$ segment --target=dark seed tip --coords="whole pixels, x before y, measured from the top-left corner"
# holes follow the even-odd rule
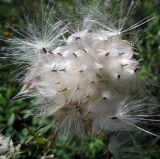
[[[133,71],[136,72],[141,68],[138,67]]]
[[[122,64],[121,67],[124,67],[128,65],[129,64]]]
[[[52,72],[57,72],[57,70],[56,69],[52,69]]]
[[[42,49],[44,53],[47,53],[47,50],[43,47]]]
[[[119,55],[121,55],[125,54],[125,52],[120,52]]]
[[[62,92],[67,90],[67,88],[64,88],[64,89],[57,92]]]
[[[71,54],[73,54],[75,58],[77,58],[77,54],[73,53]]]
[[[121,75],[118,75],[117,78],[120,79]]]
[[[103,96],[103,100],[106,100],[108,98],[104,97]]]
[[[47,51],[51,54],[53,54],[53,52],[51,50]]]
[[[61,69],[58,71],[67,71],[65,69]]]
[[[60,53],[56,53],[60,56],[62,56],[62,54]]]
[[[85,71],[81,70],[78,72],[82,73]]]
[[[79,37],[74,38],[77,40],[81,38]]]
[[[110,119],[119,119],[115,116],[111,116]]]
[[[107,56],[111,53],[108,52],[104,55]]]
[[[83,48],[83,50],[86,54],[88,52]]]

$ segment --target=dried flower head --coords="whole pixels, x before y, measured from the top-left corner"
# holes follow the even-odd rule
[[[127,22],[130,18],[130,14],[134,11],[137,4],[131,3],[124,15],[123,7],[125,7],[122,1],[118,14],[120,19],[113,21],[113,15],[104,16],[99,9],[92,11],[87,15],[77,29],[72,35],[64,22],[60,21],[54,24],[49,20],[52,15],[52,10],[46,14],[40,27],[28,21],[24,34],[20,34],[21,38],[8,39],[11,44],[10,50],[11,56],[15,59],[17,63],[24,64],[28,63],[27,72],[22,80],[23,86],[17,97],[30,97],[35,96],[42,102],[38,108],[42,116],[52,116],[56,117],[59,124],[57,131],[59,136],[64,137],[71,137],[75,135],[82,137],[85,132],[92,129],[94,133],[99,133],[102,129],[108,132],[127,131],[141,131],[156,136],[156,134],[146,129],[146,123],[149,121],[159,121],[159,115],[155,115],[156,105],[149,104],[145,101],[143,96],[146,95],[142,82],[137,73],[140,68],[140,60],[139,55],[134,48],[134,41],[128,41],[124,35],[150,20],[152,18],[146,18],[137,23],[130,26],[126,27]],[[106,0],[108,9],[113,8],[109,4],[113,3]],[[117,9],[113,12],[117,14]]]
[[[0,159],[6,159],[14,157],[18,157],[17,153],[18,154],[19,153],[20,145],[14,146],[12,140],[8,137],[2,136],[4,135],[0,134]]]
[[[13,143],[10,139],[9,137],[5,137],[1,135],[0,136],[0,156],[5,155],[9,152],[12,151],[13,151]]]

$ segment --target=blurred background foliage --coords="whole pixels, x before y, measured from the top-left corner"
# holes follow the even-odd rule
[[[52,146],[53,134],[51,134],[55,124],[48,119],[41,118],[35,115],[34,104],[35,106],[34,100],[13,100],[13,98],[20,89],[19,83],[15,80],[14,75],[15,66],[12,66],[9,61],[2,58],[0,60],[0,133],[1,133],[12,138],[14,145],[20,144],[20,155],[14,158],[27,159],[38,159],[45,154],[54,154],[57,159],[78,159],[82,158],[91,159],[101,159],[105,158],[106,144],[102,137],[93,137],[89,134],[84,144],[75,140],[73,141],[60,141],[55,143],[53,149]],[[136,20],[140,18],[155,14],[158,17],[141,27],[145,32],[144,37],[139,39],[139,40],[136,44],[137,50],[141,55],[143,59],[143,68],[140,72],[141,77],[146,81],[149,93],[159,102],[160,92],[159,86],[160,80],[160,21],[158,16],[160,12],[160,0],[141,0],[141,3],[137,9],[137,11],[133,18]],[[32,16],[41,10],[41,0],[0,0],[0,37],[12,37],[16,35],[7,25],[14,26],[19,25],[19,21],[17,17],[17,13],[21,16],[23,13],[21,7],[25,7],[30,11]],[[46,0],[45,2],[55,6],[56,15],[55,20],[68,18],[67,19],[81,18],[83,12],[80,7],[77,11],[75,6],[79,6],[78,0],[54,0]],[[156,139],[151,137],[143,143],[144,147],[148,150],[144,151],[141,151],[136,158],[139,159],[160,159],[160,143],[159,138]],[[92,7],[96,5],[98,0],[83,0],[82,4]],[[2,54],[7,46],[7,44],[0,40],[0,52]]]

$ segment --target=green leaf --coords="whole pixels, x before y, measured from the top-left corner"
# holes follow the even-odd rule
[[[48,141],[44,136],[40,135],[36,136],[33,138],[38,144],[43,145],[47,144],[48,142]]]
[[[13,91],[13,87],[10,86],[9,88],[8,86],[6,94],[7,99],[11,98]]]
[[[15,120],[15,115],[16,114],[12,113],[9,118],[8,122],[8,126],[9,124],[10,126],[13,125],[13,124]]]
[[[5,97],[2,96],[2,94],[0,94],[0,104],[5,105],[6,101]]]

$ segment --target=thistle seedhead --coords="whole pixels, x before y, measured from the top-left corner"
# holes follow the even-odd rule
[[[140,61],[134,56],[138,54],[135,50],[132,42],[126,40],[123,36],[123,34],[138,27],[149,20],[145,19],[138,23],[128,28],[124,28],[130,13],[134,7],[132,2],[127,13],[127,14],[122,20],[115,23],[109,18],[105,17],[106,22],[102,21],[103,17],[99,9],[98,12],[101,16],[102,19],[94,18],[95,12],[91,12],[88,16],[84,18],[85,23],[81,24],[82,29],[77,29],[78,31],[68,37],[69,31],[66,35],[67,30],[62,21],[53,24],[48,20],[44,25],[42,31],[37,28],[35,34],[33,31],[33,27],[37,27],[32,24],[27,27],[27,36],[21,39],[17,38],[8,40],[12,44],[9,50],[14,53],[12,54],[13,58],[21,62],[25,62],[29,65],[28,70],[22,82],[23,86],[18,96],[36,96],[41,102],[39,109],[42,116],[54,116],[57,118],[59,125],[57,131],[61,137],[71,137],[77,135],[81,138],[85,132],[92,129],[95,134],[103,130],[108,132],[131,131],[141,131],[156,136],[156,134],[145,129],[144,123],[151,121],[160,121],[149,111],[156,109],[154,104],[148,104],[139,98],[132,100],[134,96],[143,96],[145,92],[140,79],[137,73],[140,67]],[[122,14],[122,7],[119,14]],[[115,24],[119,24],[116,29]],[[48,17],[48,14],[44,14]],[[158,119],[159,115],[156,115]]]

